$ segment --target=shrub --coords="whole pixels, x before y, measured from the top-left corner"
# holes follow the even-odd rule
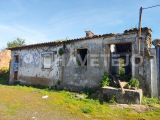
[[[125,69],[123,68],[122,67],[119,71],[119,75],[125,75]]]
[[[60,42],[60,40],[56,40],[55,42]]]
[[[113,94],[109,102],[110,103],[117,104],[115,100],[115,96]]]
[[[106,72],[104,72],[104,74],[102,78],[102,81],[99,83],[100,87],[109,86],[112,80],[108,73]]]
[[[57,82],[58,87],[60,85],[61,81],[59,79]]]
[[[128,75],[122,75],[120,78],[120,80],[124,81],[128,81],[128,83],[130,79]]]
[[[87,89],[83,89],[81,92],[81,94],[91,95],[95,93],[96,91],[96,90],[89,88]]]
[[[132,78],[129,82],[129,83],[131,86],[132,87],[139,87],[139,80],[135,78]]]
[[[60,48],[59,51],[59,55],[61,56],[64,52],[62,48]]]
[[[9,72],[9,68],[7,67],[2,67],[2,70],[1,68],[0,74],[8,73]]]
[[[4,85],[9,84],[9,68],[7,67],[2,67],[1,71],[0,72],[0,84],[6,84]]]

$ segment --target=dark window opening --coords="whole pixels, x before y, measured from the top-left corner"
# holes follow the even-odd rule
[[[135,58],[135,64],[139,64],[140,62],[140,58]]]
[[[82,61],[82,64],[80,61],[78,56],[77,58],[77,62],[79,66],[82,66],[83,62],[85,67],[86,65],[87,67],[87,49],[77,49],[77,54],[79,54]],[[85,63],[84,64],[84,62],[85,62]]]
[[[128,44],[115,44],[116,46],[117,53],[131,53],[131,43],[126,43]]]

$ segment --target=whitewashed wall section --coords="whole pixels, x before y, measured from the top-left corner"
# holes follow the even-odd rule
[[[157,69],[158,75],[157,73],[158,77],[157,75],[158,79],[158,94],[160,99],[160,47],[157,47],[157,67],[158,65]]]
[[[36,67],[39,67],[40,63],[40,55],[34,52],[35,53],[25,53],[23,54],[22,65],[24,66],[28,65],[32,65]]]

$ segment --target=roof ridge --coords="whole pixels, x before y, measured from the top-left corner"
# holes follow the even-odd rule
[[[89,37],[84,37],[72,39],[67,40],[63,41],[57,41],[59,42],[54,41],[50,42],[46,42],[34,44],[27,45],[16,47],[10,48],[6,48],[9,50],[18,49],[28,47],[40,46],[45,45],[55,44],[56,45],[67,42],[77,41],[82,40],[92,39],[95,38],[105,37],[109,36],[107,37],[111,37],[115,35],[119,35],[119,33],[108,33],[106,34],[100,35],[96,35],[94,34],[93,36]],[[132,29],[126,30],[121,34],[133,32],[137,32],[139,30],[136,28]],[[150,28],[145,27],[141,29],[143,30],[141,31],[148,29],[152,31]]]

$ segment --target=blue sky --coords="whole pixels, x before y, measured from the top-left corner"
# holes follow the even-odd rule
[[[26,44],[32,44],[44,42],[54,41],[57,39],[65,39],[68,35],[69,39],[85,37],[85,30],[90,30],[94,33],[98,35],[99,34],[114,33],[123,33],[124,30],[133,28],[137,25],[138,27],[139,13],[139,9],[141,6],[145,8],[156,5],[160,5],[160,0],[0,0],[0,48],[5,47],[8,41],[13,41],[18,37],[26,40]],[[142,17],[142,27],[148,27],[153,30],[152,39],[160,38],[160,17],[159,13],[160,11],[160,7],[155,7],[155,8],[143,10]]]

